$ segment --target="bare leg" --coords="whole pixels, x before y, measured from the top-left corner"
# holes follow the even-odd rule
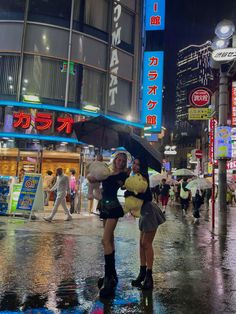
[[[143,245],[144,233],[142,232],[140,232],[140,241],[139,246],[140,250],[139,254],[140,252],[140,266],[146,266],[146,259],[145,250]]]
[[[104,254],[107,255],[112,254],[114,250],[114,231],[118,221],[118,219],[106,219],[105,223],[104,224],[103,242],[104,250]]]
[[[154,258],[154,253],[152,244],[156,233],[156,229],[155,231],[144,233],[142,240],[142,245],[144,249],[146,261],[147,269],[152,269]]]

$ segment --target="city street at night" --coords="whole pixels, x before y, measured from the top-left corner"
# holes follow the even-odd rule
[[[120,220],[116,232],[116,261],[119,281],[114,297],[107,300],[99,299],[97,284],[98,278],[103,275],[103,254],[101,242],[102,232],[102,223],[96,215],[78,217],[75,213],[73,221],[65,222],[60,214],[53,223],[47,223],[40,220],[29,222],[18,218],[2,217],[0,221],[0,311],[4,313],[124,313],[171,313],[175,314],[200,313],[236,313],[236,260],[234,247],[236,239],[236,233],[233,225],[236,221],[235,208],[231,208],[227,213],[228,228],[221,231],[216,220],[215,232],[211,234],[211,225],[206,216],[206,212],[202,211],[199,224],[193,224],[193,220],[190,210],[184,218],[179,206],[172,208],[168,207],[166,217],[168,221],[159,228],[154,242],[155,254],[155,259],[153,271],[154,281],[154,291],[143,292],[131,286],[130,282],[137,274],[139,266],[138,253],[138,239],[139,235],[137,223],[132,217],[126,217]]]

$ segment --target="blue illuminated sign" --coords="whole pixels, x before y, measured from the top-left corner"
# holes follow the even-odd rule
[[[162,98],[163,76],[163,70],[164,52],[160,51],[161,52],[144,52],[143,78],[143,99],[141,117],[141,122],[152,127],[150,131],[161,132],[162,110]]]
[[[145,5],[145,30],[164,30],[165,28],[165,0],[146,0]]]
[[[232,156],[231,129],[231,127],[227,126],[221,126],[216,128],[216,157],[217,159],[226,158],[231,158]]]

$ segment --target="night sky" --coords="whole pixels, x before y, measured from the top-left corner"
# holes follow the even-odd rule
[[[165,54],[164,83],[166,87],[163,108],[164,115],[169,117],[165,124],[169,127],[173,127],[175,116],[174,110],[175,106],[176,65],[177,53],[179,49],[183,48],[190,44],[201,44],[208,40],[212,40],[215,36],[214,32],[216,24],[223,19],[231,19],[236,26],[236,0],[226,0],[222,1],[216,0],[166,0],[166,29],[160,40],[158,34],[153,36],[152,42],[158,42],[164,48]],[[172,112],[171,117],[168,113]]]

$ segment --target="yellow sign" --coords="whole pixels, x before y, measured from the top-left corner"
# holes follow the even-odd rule
[[[213,163],[208,162],[208,174],[212,174],[213,169],[212,164]]]
[[[209,120],[211,117],[212,112],[211,109],[207,108],[189,108],[188,111],[188,120]]]

